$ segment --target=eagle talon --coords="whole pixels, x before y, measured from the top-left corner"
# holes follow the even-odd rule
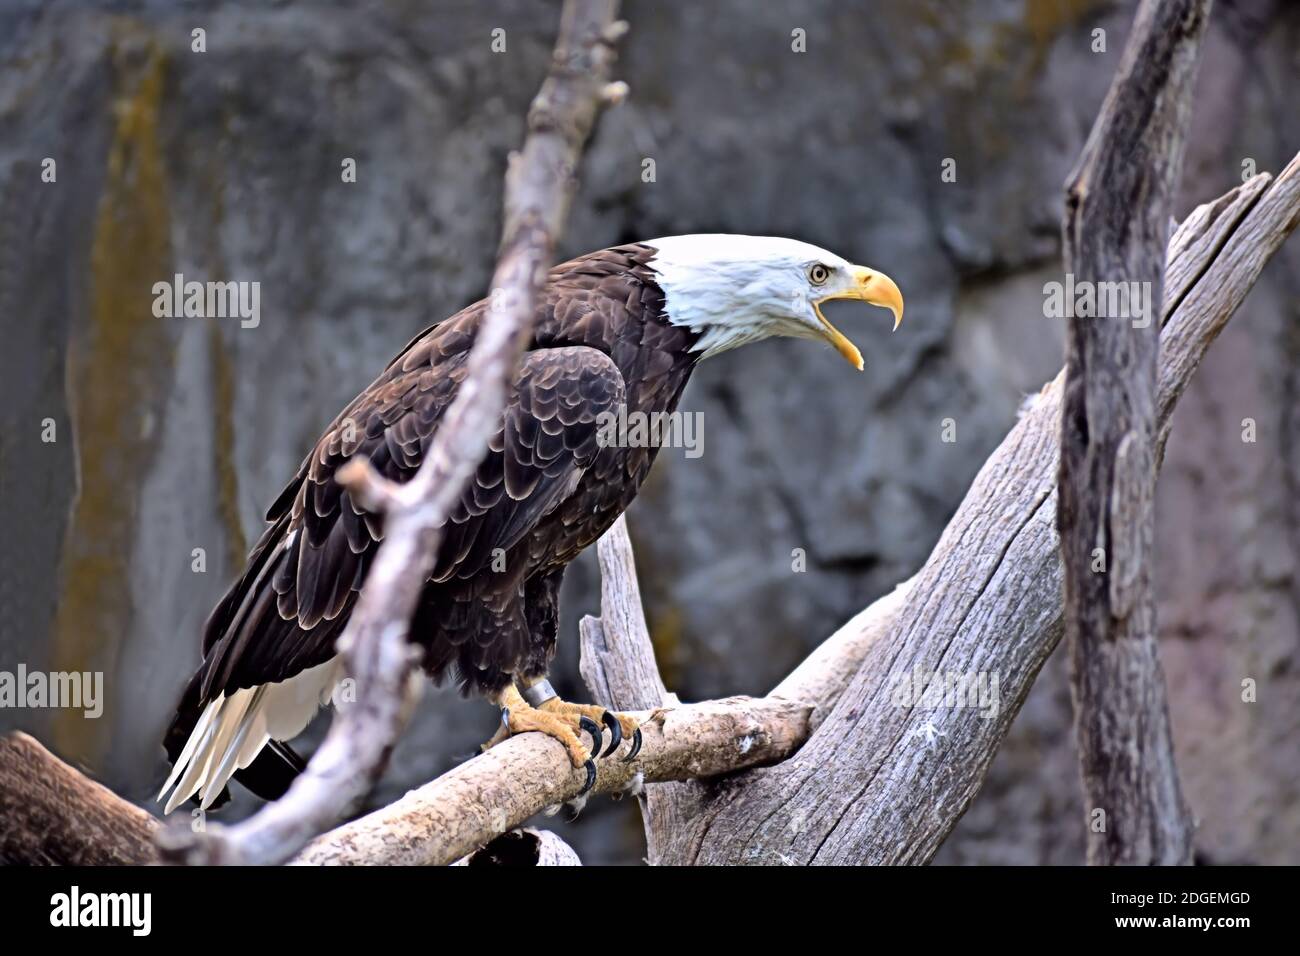
[[[584,785],[577,796],[581,797],[588,793],[593,787],[596,781],[597,773],[597,769],[594,760],[589,758],[583,765],[586,771],[586,780]]]
[[[632,760],[641,750],[641,738],[636,721],[630,714],[621,714],[607,709],[600,705],[571,703],[554,696],[542,703],[538,709],[551,714],[563,715],[572,722],[575,718],[584,731],[589,723],[594,724],[594,718],[598,717],[609,730],[611,738],[609,746],[601,753],[600,749],[602,737],[599,732],[592,735],[594,743],[590,756],[603,758],[611,756],[625,740],[632,739],[633,743],[630,752],[624,760]],[[575,758],[574,766],[579,765]]]
[[[633,735],[631,748],[626,756],[622,758],[622,762],[630,762],[636,758],[642,746],[643,739],[640,727],[637,727]]]
[[[621,724],[610,712],[606,711],[602,715],[602,721],[609,730],[611,736],[611,740],[610,744],[601,757],[609,757],[618,748],[622,741],[623,735]]]
[[[590,736],[592,741],[591,754],[594,756],[598,754],[601,746],[603,737],[599,726],[591,718],[584,715],[579,718],[579,729],[586,732]]]

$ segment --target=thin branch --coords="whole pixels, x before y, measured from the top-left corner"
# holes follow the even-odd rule
[[[435,562],[443,523],[484,455],[502,413],[517,365],[530,337],[535,308],[576,184],[575,170],[606,89],[613,54],[612,42],[625,28],[616,22],[617,0],[566,0],[550,72],[529,109],[527,137],[522,152],[511,157],[505,185],[503,238],[492,283],[491,303],[467,361],[467,374],[417,474],[404,486],[382,481],[362,460],[342,469],[339,478],[364,501],[385,509],[385,536],[338,647],[348,674],[356,680],[357,703],[339,707],[326,739],[285,796],[243,823],[199,832],[169,828],[160,833],[160,851],[168,862],[277,864],[290,858],[314,836],[340,820],[373,788],[410,713],[414,699],[416,647],[407,640],[409,622]]]
[[[651,709],[676,703],[669,695],[662,681],[643,612],[632,547],[624,516],[620,516],[596,544],[601,574],[601,618],[584,617],[579,624],[581,640],[580,671],[595,701],[615,710]]]
[[[1068,309],[1066,377],[1063,392],[1058,522],[1064,567],[1064,616],[1085,801],[1088,862],[1095,864],[1191,864],[1194,828],[1179,785],[1163,675],[1159,662],[1154,588],[1157,359],[1168,224],[1181,168],[1199,49],[1208,19],[1210,0],[1143,0],[1118,72],[1068,186],[1064,238],[1065,271],[1079,289],[1095,289],[1094,308]],[[1103,289],[1146,290],[1147,295],[1127,296],[1129,308],[1107,315]]]

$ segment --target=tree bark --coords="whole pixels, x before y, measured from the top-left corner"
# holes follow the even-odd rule
[[[1068,186],[1064,235],[1066,286],[1095,292],[1092,308],[1069,302],[1066,373],[1063,397],[1058,519],[1064,567],[1064,613],[1088,827],[1088,862],[1095,864],[1190,864],[1193,829],[1178,780],[1163,674],[1159,663],[1154,592],[1157,362],[1165,258],[1167,225],[1182,163],[1196,63],[1209,12],[1210,0],[1143,0],[1118,73]],[[1106,315],[1106,289],[1147,289],[1145,315],[1132,299],[1120,315]]]
[[[601,575],[601,617],[584,617],[580,622],[581,649],[580,670],[594,700],[618,711],[677,705],[677,697],[667,691],[660,676],[642,606],[632,546],[624,517],[620,517],[597,544]],[[858,614],[824,642],[771,692],[768,698],[813,704],[807,723],[808,734],[818,727],[859,667],[869,647],[888,632],[911,586],[911,579]],[[673,782],[649,781],[638,795],[647,842],[647,860],[653,865],[677,862],[672,855],[673,841],[706,811],[719,784],[715,781],[693,779]]]
[[[50,754],[40,743],[27,735],[16,731],[0,738],[0,865],[113,865],[138,863],[153,859],[153,835],[159,824],[155,818]]]

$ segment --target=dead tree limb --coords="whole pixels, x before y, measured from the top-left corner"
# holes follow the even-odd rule
[[[617,710],[675,706],[677,698],[667,692],[661,679],[643,612],[631,540],[621,516],[597,544],[601,575],[601,617],[584,617],[580,623],[581,648],[580,669],[594,700]],[[808,720],[808,732],[815,730],[859,667],[869,645],[887,633],[911,584],[909,580],[865,609],[827,639],[770,693],[771,698],[803,702],[814,705]],[[639,797],[647,841],[647,858],[652,865],[666,861],[661,845],[665,835],[679,833],[700,815],[711,796],[712,783],[689,780],[677,782],[648,782]]]
[[[575,798],[584,782],[576,778],[561,743],[531,732],[510,738],[387,806],[334,830],[309,844],[295,862],[306,864],[364,864],[433,865],[449,864],[545,809]],[[644,782],[719,776],[732,770],[785,759],[807,738],[809,705],[779,699],[739,697],[682,706],[653,717],[642,711],[644,746],[636,762],[602,761],[593,794],[635,793]]]
[[[1157,361],[1167,229],[1182,163],[1198,55],[1211,0],[1142,0],[1114,83],[1067,186],[1063,252],[1068,285],[1093,298],[1067,303],[1067,358],[1063,396],[1058,520],[1064,568],[1064,617],[1087,821],[1089,864],[1191,864],[1194,828],[1179,785],[1163,674],[1158,657],[1154,586]],[[1107,288],[1130,293],[1120,298],[1103,295]],[[1106,305],[1128,304],[1113,315]]]
[[[154,858],[153,835],[159,824],[157,819],[52,755],[40,743],[24,733],[14,732],[0,738],[0,865],[115,865],[145,862]]]
[[[337,476],[362,506],[384,514],[385,537],[338,647],[348,674],[356,681],[357,703],[339,707],[326,739],[285,796],[243,823],[199,832],[169,828],[160,832],[160,849],[168,862],[277,864],[291,858],[313,837],[336,823],[375,786],[409,714],[414,697],[416,648],[407,639],[409,623],[435,561],[444,522],[485,452],[505,406],[510,383],[530,337],[534,313],[576,185],[576,168],[601,102],[622,92],[607,86],[614,42],[624,28],[616,22],[617,0],[566,0],[550,71],[531,106],[524,149],[510,159],[505,186],[503,236],[492,283],[491,305],[467,360],[467,374],[419,470],[409,483],[397,484],[381,478],[363,459],[350,462]]]
[[[661,679],[643,612],[632,547],[624,516],[620,516],[598,542],[597,550],[601,573],[601,614],[599,618],[585,617],[580,622],[581,642],[580,671],[595,701],[617,710],[647,710],[677,703],[669,695]]]
[[[644,615],[631,541],[624,516],[620,516],[596,544],[601,574],[601,617],[585,616],[580,622],[580,671],[592,695],[592,700],[614,710],[631,710],[673,706],[679,702],[669,694],[661,678]],[[647,824],[652,819],[673,820],[676,813],[690,813],[693,800],[697,798],[698,785],[691,781],[649,783],[636,794],[646,835],[649,861],[655,861],[654,834]]]

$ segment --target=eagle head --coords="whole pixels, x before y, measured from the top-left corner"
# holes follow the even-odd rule
[[[695,347],[707,357],[746,343],[776,336],[825,340],[860,371],[864,367],[861,353],[822,313],[821,304],[834,299],[855,299],[892,310],[895,330],[903,316],[903,299],[897,284],[882,272],[855,264],[817,246],[788,238],[717,234],[698,234],[660,238],[646,243],[657,251],[649,266],[657,272],[669,321],[700,333]]]

